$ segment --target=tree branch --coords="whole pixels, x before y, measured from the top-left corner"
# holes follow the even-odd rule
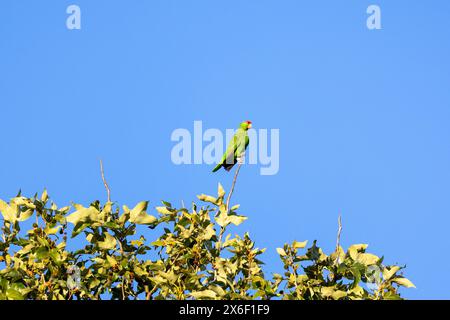
[[[234,177],[230,191],[227,197],[226,205],[226,209],[227,215],[229,212],[229,206],[231,198],[232,195],[235,187],[236,182],[241,166],[244,163],[240,162],[239,161]],[[218,243],[219,257],[220,255],[223,235],[225,231],[225,227],[223,226],[222,226],[220,231],[217,243]],[[216,270],[214,271],[215,275],[215,280],[216,278]]]
[[[227,198],[226,205],[227,214],[229,211],[229,205],[231,198],[231,197],[233,193],[236,182],[242,163],[239,163],[235,173],[231,188]]]
[[[335,250],[337,254],[336,262],[339,262],[339,257],[340,249],[339,251],[340,243],[340,238],[342,230],[342,223],[341,216],[339,213],[338,220],[338,230],[336,244],[336,250]]]
[[[108,184],[105,178],[104,173],[103,164],[101,158],[100,161],[100,167],[102,180],[104,185],[107,192],[107,201],[110,202],[111,202],[110,193],[110,189]]]
[[[232,195],[235,187],[236,182],[241,166],[244,163],[239,163],[235,173],[231,188],[229,193],[227,197],[226,205],[226,209],[227,215],[229,212],[229,206],[231,198]],[[218,240],[220,246],[221,244],[222,239],[225,229],[224,227],[221,227],[221,230],[219,235],[219,239]],[[220,251],[220,248],[219,249]]]

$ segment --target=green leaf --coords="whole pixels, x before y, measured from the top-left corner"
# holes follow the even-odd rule
[[[92,233],[88,233],[90,234],[87,234],[86,239],[88,242],[92,243],[92,239],[93,241],[94,235]]]
[[[209,289],[213,291],[218,295],[216,296],[222,297],[226,295],[226,291],[222,289],[223,288],[217,285],[212,285],[208,287],[210,288]]]
[[[160,206],[155,208],[157,209],[156,210],[160,213],[164,215],[172,214],[172,212],[171,211],[166,208],[168,207]]]
[[[59,266],[62,261],[62,260],[61,256],[56,248],[55,248],[49,251],[49,257]]]
[[[98,242],[98,245],[101,249],[108,250],[115,248],[117,243],[117,240],[108,233],[105,233],[105,240],[103,241]]]
[[[211,224],[205,229],[205,233],[203,235],[203,239],[205,240],[209,240],[214,236],[216,235],[216,230],[215,232],[213,224]]]
[[[320,290],[321,294],[325,297],[329,297],[335,292],[335,288],[333,287],[321,287]],[[293,274],[292,275],[293,277]]]
[[[172,208],[172,207],[171,203],[163,200],[161,201],[166,207],[171,208]]]
[[[233,215],[229,215],[228,218],[230,222],[237,226],[241,224],[243,222],[248,219],[247,217],[243,216]]]
[[[83,231],[83,230],[91,225],[91,222],[87,222],[83,223],[84,222],[80,222],[76,224],[73,230],[71,237],[73,238]]]
[[[6,297],[10,300],[24,300],[24,298],[22,294],[18,291],[11,288],[10,288],[6,290]]]
[[[199,291],[195,291],[190,293],[191,296],[196,299],[214,299],[217,297],[217,293],[212,290],[206,289],[208,290]]]
[[[199,200],[206,202],[209,202],[213,204],[218,205],[218,199],[214,197],[203,194],[202,194],[198,196],[197,196]]]
[[[297,249],[301,248],[305,248],[307,244],[308,241],[299,242],[295,241],[294,241],[292,246]]]
[[[389,268],[387,267],[384,268],[382,274],[383,272],[383,278],[386,280],[390,280],[396,273],[397,272],[401,269],[399,266],[393,266]]]
[[[142,245],[143,245],[144,242],[141,240],[132,240],[130,243],[133,245],[138,246],[138,247]]]
[[[336,290],[331,296],[334,300],[338,300],[343,298],[347,296],[347,293],[344,291],[340,290]]]
[[[96,287],[100,284],[100,280],[95,278],[95,279],[92,280],[89,284],[89,289],[91,290]]]
[[[218,225],[222,227],[225,227],[231,223],[229,222],[231,222],[227,213],[225,212],[221,212],[215,219]]]
[[[402,299],[398,294],[388,291],[390,292],[386,292],[383,296],[383,299],[386,300],[402,300]]]
[[[111,266],[112,267],[114,267],[118,265],[117,260],[112,256],[107,255],[106,258],[106,259]]]
[[[86,222],[91,222],[96,221],[99,214],[99,212],[96,208],[91,206],[88,208],[80,207],[78,204],[77,206],[79,209],[71,214],[66,218],[67,222],[71,223],[75,225]]]
[[[353,245],[348,248],[348,252],[350,256],[353,260],[356,260],[357,256],[357,255],[359,252],[363,252],[368,246],[367,244],[356,244],[354,245]]]
[[[135,216],[140,214],[141,213],[146,211],[148,206],[148,201],[140,201],[130,212],[130,216]]]
[[[361,276],[360,267],[362,266],[356,263],[357,264],[353,265],[350,269],[351,274],[352,273],[354,280],[351,286],[351,288],[353,288],[358,285],[361,280]]]
[[[53,228],[50,228],[48,224],[45,229],[44,230],[44,231],[47,235],[56,234],[62,226],[57,226]]]
[[[402,286],[409,288],[416,288],[414,284],[409,280],[407,278],[401,277],[397,277],[391,280],[391,281],[396,283]]]
[[[331,260],[337,264],[338,265],[342,263],[345,259],[345,252],[344,252],[342,247],[340,245],[330,256]]]
[[[282,248],[276,248],[276,250],[280,256],[285,256],[287,255],[284,249]]]
[[[33,244],[29,244],[25,246],[22,249],[17,252],[17,255],[23,255],[29,253],[34,247],[34,245]]]
[[[2,200],[0,200],[0,211],[2,215],[4,220],[9,222],[13,222],[13,224],[16,220],[16,215],[14,211],[7,203]]]
[[[48,199],[48,193],[46,189],[44,189],[43,194],[42,192],[41,198],[40,198],[42,202],[46,202]]]
[[[237,204],[233,206],[232,206],[230,210],[230,212],[236,211],[240,206],[241,205]]]
[[[29,209],[25,211],[20,213],[20,215],[18,219],[16,220],[21,221],[25,221],[30,218],[33,214],[34,213],[34,209]]]
[[[372,265],[377,263],[380,259],[378,256],[372,254],[366,253],[358,253],[357,252],[355,261],[367,266]]]
[[[225,196],[225,191],[221,184],[219,182],[218,187],[218,198],[222,198],[221,199]]]
[[[36,258],[41,260],[47,258],[49,254],[49,252],[47,248],[45,247],[40,247],[36,250],[35,255],[36,253]]]
[[[153,242],[149,245],[154,246],[164,246],[164,241],[160,240],[158,240]]]
[[[357,285],[352,288],[352,289],[348,291],[348,293],[354,295],[359,299],[363,296],[365,291],[364,290],[361,286]]]
[[[130,222],[138,224],[147,225],[154,224],[157,220],[154,216],[147,214],[146,211],[148,205],[148,201],[143,201],[139,203],[130,211]]]
[[[119,217],[118,222],[123,225],[124,224],[129,220],[130,216],[130,212],[128,211],[125,212]]]

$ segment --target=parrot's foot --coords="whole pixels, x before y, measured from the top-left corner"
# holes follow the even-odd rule
[[[237,157],[237,161],[239,165],[244,164],[245,158],[245,156],[240,156],[242,157]]]

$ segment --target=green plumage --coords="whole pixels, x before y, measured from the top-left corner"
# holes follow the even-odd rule
[[[246,121],[240,124],[240,128],[236,132],[230,142],[228,146],[226,151],[222,157],[221,160],[213,170],[213,172],[218,171],[222,166],[226,171],[230,171],[232,167],[236,164],[238,158],[242,156],[247,148],[249,143],[249,138],[247,132],[251,127],[251,121]]]

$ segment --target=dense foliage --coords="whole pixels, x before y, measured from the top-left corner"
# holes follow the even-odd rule
[[[148,202],[141,202],[132,208],[108,202],[102,206],[98,200],[85,207],[79,204],[58,208],[56,204],[50,201],[46,191],[39,197],[28,198],[19,195],[8,202],[0,200],[0,211],[3,217],[0,244],[0,299],[400,299],[398,287],[413,287],[412,283],[401,275],[402,266],[383,266],[383,259],[366,252],[367,244],[351,245],[346,252],[340,246],[328,256],[317,245],[316,241],[307,249],[307,242],[294,242],[277,249],[284,266],[283,273],[269,275],[263,274],[261,256],[265,250],[257,248],[248,234],[232,236],[227,230],[228,226],[241,224],[247,218],[238,214],[238,205],[227,208],[224,189],[219,185],[217,197],[200,195],[203,206],[192,204],[191,208],[176,209],[168,202],[157,208],[154,215],[147,214]],[[21,230],[28,225],[28,231]]]

